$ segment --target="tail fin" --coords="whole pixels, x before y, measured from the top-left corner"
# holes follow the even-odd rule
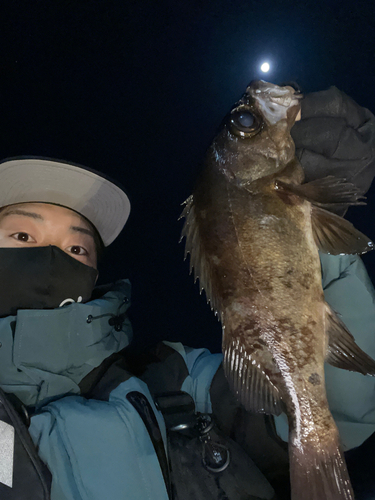
[[[289,455],[290,453],[290,469],[291,487],[292,491],[291,500],[354,500],[354,496],[344,458],[337,440],[333,440],[329,439],[324,442],[325,447],[323,450],[321,446],[316,447],[313,443],[296,445],[290,435]]]

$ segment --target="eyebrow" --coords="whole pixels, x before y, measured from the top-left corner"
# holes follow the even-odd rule
[[[39,220],[44,221],[45,219],[39,214],[34,212],[30,212],[20,209],[11,209],[1,214],[4,216],[3,217],[11,215],[20,215],[24,216],[29,217],[35,220]],[[90,236],[95,240],[93,231],[89,230],[91,229],[84,228],[80,226],[72,226],[68,229],[73,232],[77,232],[85,234]]]
[[[89,229],[78,226],[71,226],[70,229],[70,231],[74,232],[78,232],[91,236],[94,240],[94,233]]]
[[[29,212],[21,209],[11,209],[1,214],[4,216],[3,217],[11,215],[20,215],[28,217],[39,220],[44,220],[44,218],[39,214],[33,212]]]

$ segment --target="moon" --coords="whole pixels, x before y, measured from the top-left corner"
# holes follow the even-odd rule
[[[270,64],[268,62],[264,62],[261,66],[261,71],[266,73],[267,72],[270,70]]]

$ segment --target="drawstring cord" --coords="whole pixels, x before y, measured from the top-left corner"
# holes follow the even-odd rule
[[[119,306],[117,315],[112,313],[108,313],[96,316],[88,315],[86,322],[89,324],[95,320],[100,319],[104,317],[111,317],[108,321],[109,326],[114,326],[114,327],[116,331],[121,331],[124,320],[125,321],[127,314],[126,312],[122,313],[119,313],[120,309],[122,308],[124,304],[128,304],[130,302],[129,301],[128,297],[124,297],[124,298],[121,305]]]

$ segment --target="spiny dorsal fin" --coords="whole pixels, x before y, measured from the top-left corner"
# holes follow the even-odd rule
[[[208,301],[215,314],[219,314],[219,319],[223,320],[221,314],[219,301],[213,292],[212,285],[212,268],[206,254],[203,250],[202,245],[202,241],[199,232],[199,226],[197,222],[193,195],[192,195],[184,202],[185,206],[179,219],[185,218],[185,222],[182,229],[180,242],[186,236],[185,249],[185,259],[190,253],[190,273],[194,272],[194,281],[199,280],[200,292],[204,290]]]
[[[256,353],[248,355],[243,347],[239,345],[237,341],[231,339],[223,342],[223,346],[224,360],[223,364],[225,374],[227,378],[231,389],[237,397],[246,410],[253,412],[267,413],[278,415],[283,411],[283,404],[278,389],[274,385],[266,374],[262,366],[262,363],[257,361]]]
[[[345,325],[327,304],[327,308],[328,336],[328,349],[326,361],[333,366],[344,369],[361,373],[365,375],[375,375],[375,361],[362,350],[356,343],[353,336],[349,331]]]
[[[348,221],[336,215],[316,206],[312,205],[311,210],[312,228],[315,241],[318,247],[322,252],[334,255],[345,254],[362,254],[374,248],[374,244],[369,238],[359,231]]]

